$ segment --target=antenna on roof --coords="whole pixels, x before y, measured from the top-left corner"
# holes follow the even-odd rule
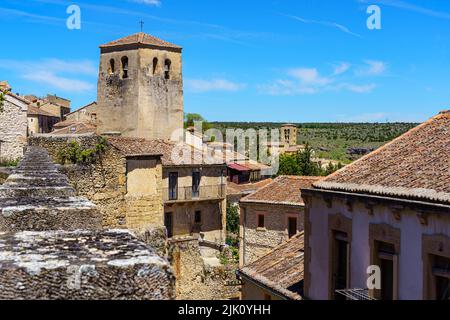
[[[143,32],[144,24],[145,24],[144,21],[141,20],[140,22],[141,32]]]

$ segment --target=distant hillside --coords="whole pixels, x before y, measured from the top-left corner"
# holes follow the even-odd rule
[[[317,157],[326,159],[330,159],[340,161],[347,163],[358,158],[367,153],[383,145],[418,125],[415,123],[298,123],[298,143],[303,144],[307,142],[311,145],[316,152]],[[266,128],[271,129],[280,127],[282,123],[262,122],[210,122],[211,126],[223,131],[227,128],[240,128],[245,129],[252,128],[257,129]]]

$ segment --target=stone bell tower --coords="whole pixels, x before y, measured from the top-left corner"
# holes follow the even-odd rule
[[[182,55],[182,48],[178,46],[141,32],[100,46],[101,51],[98,88],[97,134],[118,133],[126,137],[137,137],[149,139],[169,139],[173,131],[183,128],[184,109],[183,104]]]

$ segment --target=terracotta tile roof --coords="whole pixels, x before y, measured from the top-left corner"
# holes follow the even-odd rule
[[[141,44],[154,46],[159,47],[177,49],[181,49],[181,47],[172,43],[163,40],[145,33],[141,32],[107,43],[102,45],[101,44],[100,48],[105,48],[125,45],[134,44]]]
[[[302,198],[300,189],[305,188],[310,188],[314,182],[318,181],[320,177],[287,176],[279,176],[269,184],[255,192],[243,198],[240,202],[247,203],[257,203],[280,204],[303,206],[304,202]]]
[[[239,270],[238,273],[242,276],[250,278],[289,299],[298,300],[302,300],[304,273],[304,232],[301,232],[285,243],[276,248],[264,256]]]
[[[50,134],[55,135],[63,135],[76,134],[80,134],[95,133],[96,131],[96,126],[90,123],[84,122],[74,122],[70,124],[68,124],[68,125],[55,130]]]
[[[162,163],[164,166],[179,165],[207,165],[211,163],[205,163],[202,158],[202,152],[185,143],[179,144],[171,141],[159,139],[154,139],[150,140],[138,138],[114,137],[107,137],[108,142],[115,147],[125,155],[127,156],[136,155],[162,155]],[[212,164],[225,164],[221,159],[216,159],[217,163]],[[172,155],[179,155],[179,159],[173,159]],[[189,156],[185,158],[183,157],[183,153]]]
[[[27,114],[30,115],[40,115],[49,117],[53,117],[55,118],[58,117],[50,113],[40,109],[34,106],[30,105],[29,104]]]
[[[448,204],[450,203],[450,111],[444,111],[382,147],[320,181],[313,186],[322,189],[397,197]]]
[[[252,183],[238,184],[237,184],[233,182],[228,182],[227,185],[227,194],[230,195],[247,195],[251,193],[255,192],[261,188],[272,182],[274,180],[269,178],[270,179],[267,179]]]

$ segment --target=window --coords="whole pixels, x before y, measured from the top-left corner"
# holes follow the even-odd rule
[[[265,228],[265,215],[263,214],[258,214],[257,218],[258,228]]]
[[[116,60],[112,59],[110,60],[109,73],[110,74],[114,74],[115,72],[115,61]]]
[[[167,234],[169,238],[173,237],[173,213],[169,212],[166,212],[164,216],[164,223],[167,230]]]
[[[171,172],[173,173],[169,173],[169,200],[177,200],[178,198],[178,173],[176,172]]]
[[[200,186],[201,176],[199,171],[194,171],[192,174],[192,197],[194,198],[198,198],[200,195]]]
[[[436,300],[450,300],[450,259],[445,257],[435,256],[433,260],[434,260],[433,267],[432,271],[435,283],[436,293]]]
[[[153,74],[154,76],[157,70],[158,63],[158,59],[155,57],[153,60]]]
[[[393,244],[380,241],[376,241],[375,246],[377,256],[375,260],[381,271],[381,290],[377,290],[376,295],[378,299],[385,300],[395,300],[395,291],[397,261],[397,256],[395,251],[395,247]]]
[[[202,221],[202,216],[201,211],[195,211],[194,221],[196,224],[200,224]]]
[[[121,60],[122,64],[122,78],[124,79],[128,78],[128,57],[124,56]]]
[[[170,73],[171,65],[171,61],[168,59],[166,59],[165,62],[164,75],[165,73],[165,79],[168,80],[170,79]]]
[[[297,234],[297,218],[295,217],[289,217],[288,220],[288,234],[289,238],[291,238]]]
[[[347,233],[343,232],[334,231],[333,247],[332,251],[333,255],[332,276],[333,285],[334,299],[337,300],[345,299],[345,297],[335,292],[337,290],[342,290],[348,288],[348,284],[349,262],[350,262],[349,255],[349,250],[350,248]]]

